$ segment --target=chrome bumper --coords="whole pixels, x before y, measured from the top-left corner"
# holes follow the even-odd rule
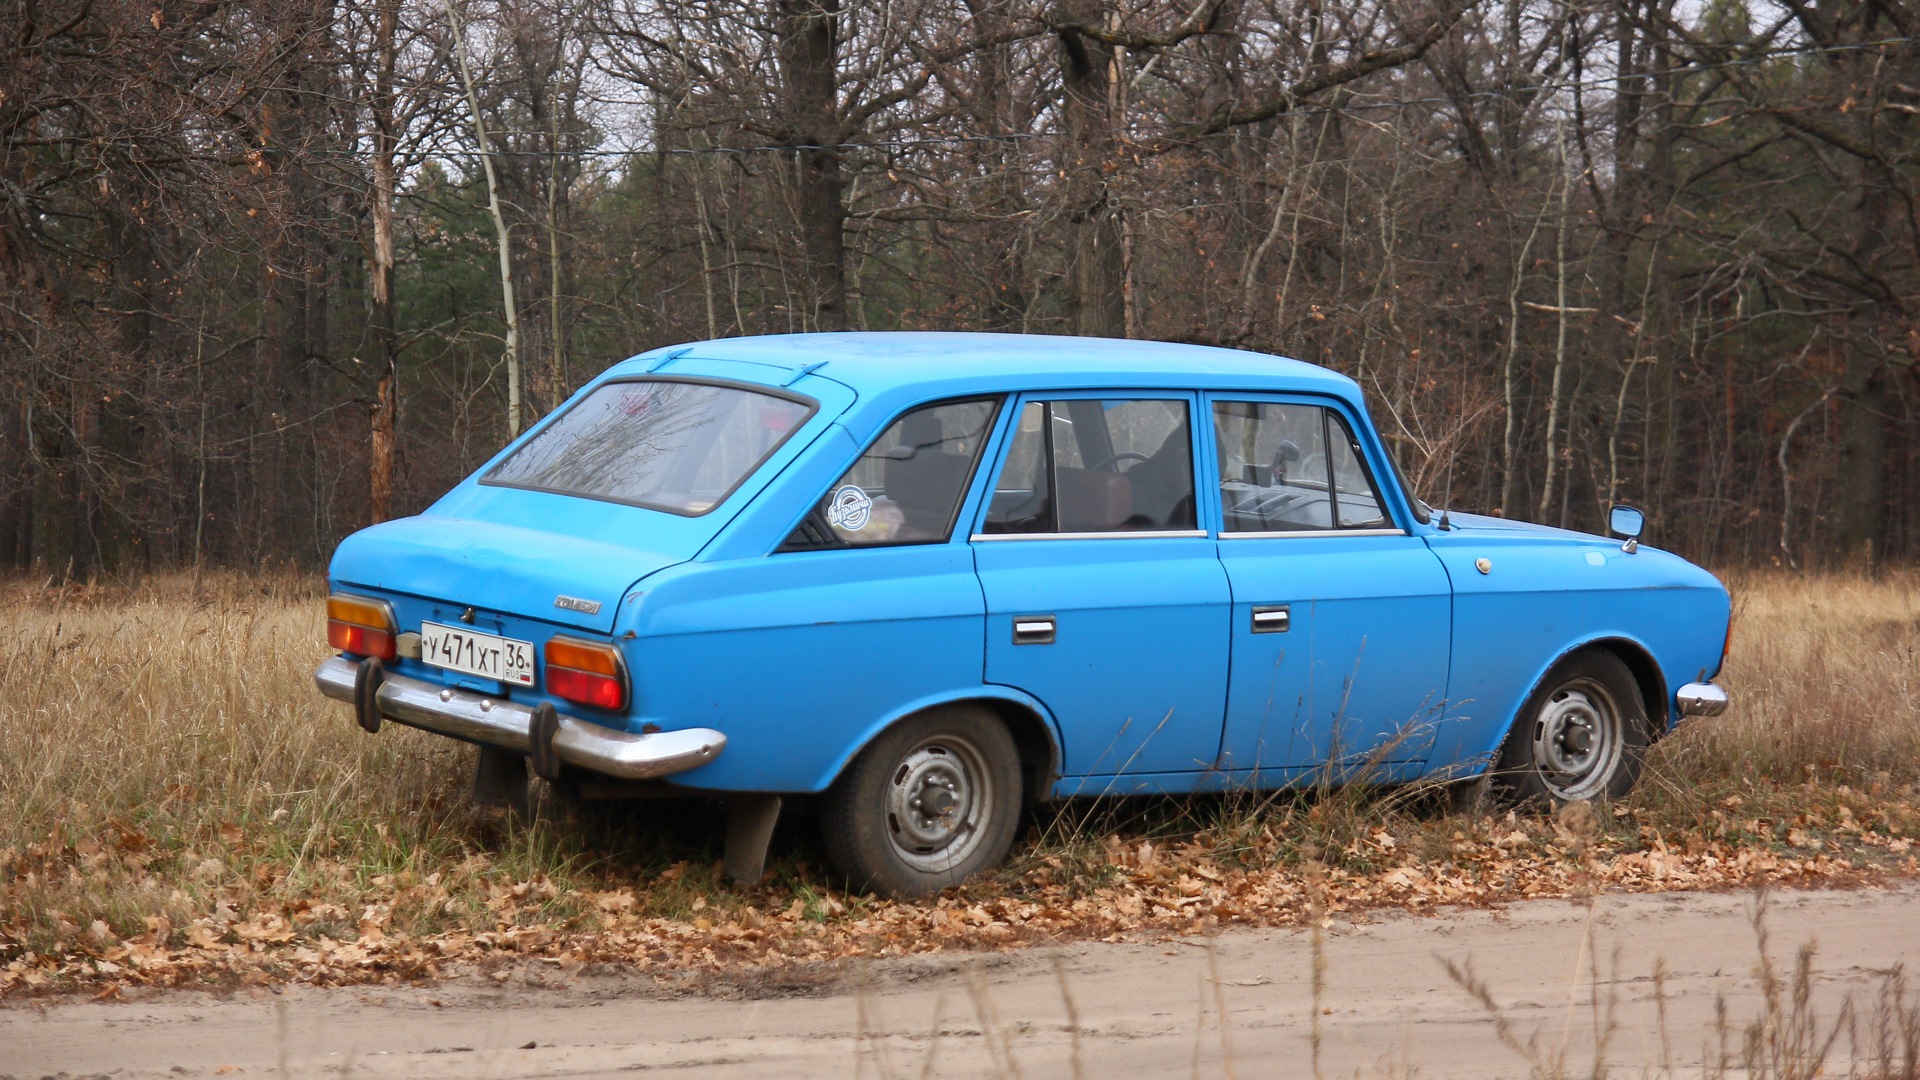
[[[386,673],[376,694],[381,714],[397,722],[466,740],[524,753],[531,751],[530,727],[533,710],[516,702],[496,700],[474,692],[441,686],[400,675]],[[624,779],[655,778],[687,770],[711,762],[726,745],[726,735],[712,729],[692,729],[635,735],[561,714],[552,749],[562,761],[592,771]],[[352,704],[359,663],[337,656],[325,660],[315,671],[315,681],[324,696]]]
[[[1683,717],[1704,716],[1710,717],[1722,714],[1729,706],[1729,696],[1723,687],[1711,682],[1696,682],[1683,685],[1676,694],[1677,709]]]

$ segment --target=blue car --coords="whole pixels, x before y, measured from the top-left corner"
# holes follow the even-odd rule
[[[420,515],[367,528],[342,542],[330,566],[329,657],[315,679],[372,733],[387,719],[477,744],[476,795],[495,802],[524,801],[528,772],[586,794],[725,795],[729,872],[757,879],[783,798],[816,797],[827,850],[852,886],[901,895],[928,894],[1003,860],[1027,804],[1072,796],[1280,788],[1326,777],[1392,782],[1489,774],[1518,800],[1563,801],[1619,796],[1633,784],[1646,745],[1688,716],[1720,713],[1728,698],[1715,683],[1729,636],[1729,594],[1709,572],[1639,543],[1640,513],[1615,507],[1615,539],[1426,507],[1400,478],[1351,379],[1317,366],[1260,354],[1182,344],[986,334],[840,333],[722,340],[658,350],[616,364]]]

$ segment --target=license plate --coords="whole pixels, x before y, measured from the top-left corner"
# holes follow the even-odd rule
[[[534,682],[533,646],[530,642],[484,633],[468,628],[423,622],[421,626],[421,658],[424,663],[449,670],[523,686],[532,686]]]

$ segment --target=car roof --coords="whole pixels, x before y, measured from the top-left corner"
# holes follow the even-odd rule
[[[1193,344],[1067,336],[942,332],[830,332],[721,339],[651,351],[636,362],[670,353],[690,359],[730,360],[810,373],[846,384],[864,399],[893,398],[901,391],[932,391],[940,395],[990,391],[1113,387],[1221,389],[1332,394],[1359,405],[1359,389],[1352,379],[1318,365],[1256,352]]]

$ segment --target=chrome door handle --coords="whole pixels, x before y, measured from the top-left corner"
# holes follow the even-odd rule
[[[1286,605],[1254,606],[1251,616],[1251,633],[1286,633],[1290,628],[1290,608]]]
[[[1056,621],[1053,615],[1015,617],[1013,621],[1013,643],[1017,645],[1052,644],[1056,638]]]

